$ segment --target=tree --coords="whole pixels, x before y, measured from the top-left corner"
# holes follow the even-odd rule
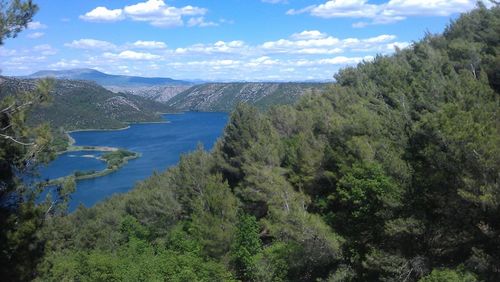
[[[256,218],[253,216],[245,214],[241,214],[238,223],[234,241],[231,252],[231,257],[233,266],[237,272],[237,276],[244,281],[252,281],[254,278],[255,256],[261,251],[262,243],[259,237],[259,227]]]
[[[33,3],[32,0],[22,1],[24,0],[16,0],[10,1],[0,0],[0,45],[3,45],[4,40],[8,38],[12,38],[16,37],[18,33],[25,29],[30,21],[34,15],[38,10],[38,6]]]
[[[45,205],[37,205],[36,201],[41,187],[34,186],[21,180],[20,176],[24,177],[31,172],[37,163],[49,160],[53,155],[51,144],[52,138],[47,124],[34,127],[26,126],[26,113],[31,109],[50,100],[49,95],[52,84],[51,80],[43,80],[32,91],[19,93],[6,97],[0,101],[0,251],[0,277],[9,281],[27,280],[31,278],[38,259],[43,251],[41,242],[37,239],[37,232],[42,224],[45,216],[55,211],[55,205],[65,201],[59,198]],[[27,1],[14,0],[8,2],[0,0],[0,46],[6,38],[13,38],[28,25],[38,8],[31,0]],[[60,192],[67,192],[69,189],[59,189]],[[73,187],[69,182],[67,187]]]
[[[419,280],[421,282],[473,282],[478,281],[476,277],[471,273],[454,270],[448,269],[435,269],[430,274]]]
[[[222,182],[222,176],[216,175],[209,178],[202,192],[197,199],[193,199],[195,207],[192,217],[192,228],[194,234],[203,247],[204,254],[210,257],[219,258],[226,254],[229,250],[234,231],[234,227],[237,220],[237,200],[226,182]]]

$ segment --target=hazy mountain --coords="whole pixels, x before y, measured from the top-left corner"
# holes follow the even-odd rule
[[[102,86],[131,87],[138,87],[176,85],[176,86],[183,85],[191,85],[195,83],[186,81],[171,79],[173,78],[148,77],[144,77],[120,75],[114,75],[108,74],[92,69],[74,69],[70,70],[61,70],[57,71],[53,70],[47,70],[39,71],[27,77],[30,78],[35,78],[52,77],[62,79],[85,80],[93,81]]]
[[[324,90],[327,84],[317,83],[275,83],[240,82],[236,83],[208,83],[194,86],[170,99],[167,104],[175,110],[186,111],[231,111],[240,102],[252,104],[259,108],[264,109],[272,105],[283,104],[293,104],[302,96],[309,93],[320,92]]]

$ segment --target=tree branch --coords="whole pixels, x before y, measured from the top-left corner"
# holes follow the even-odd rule
[[[25,143],[17,140],[13,137],[8,135],[0,134],[0,137],[3,137],[5,139],[10,140],[18,144],[25,146],[32,146],[36,144],[32,142],[30,143]]]
[[[16,104],[13,104],[4,109],[0,111],[0,113],[8,113],[12,114],[15,113],[21,109],[25,107],[33,104],[35,102],[31,101],[20,105],[17,107],[11,110],[15,105]]]

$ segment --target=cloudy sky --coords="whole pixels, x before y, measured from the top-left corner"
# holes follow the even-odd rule
[[[41,8],[27,30],[23,31],[17,39],[8,39],[0,49],[0,67],[3,75],[26,75],[39,70],[52,69],[92,68],[114,74],[169,77],[181,79],[228,80],[305,80],[330,79],[334,73],[343,67],[371,59],[378,54],[391,54],[396,46],[402,48],[423,37],[426,31],[434,33],[441,32],[449,22],[462,12],[472,9],[475,5],[475,0],[224,0],[84,0],[34,0]]]

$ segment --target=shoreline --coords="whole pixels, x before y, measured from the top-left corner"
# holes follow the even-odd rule
[[[95,128],[80,129],[68,130],[64,132],[68,139],[68,149],[67,149],[56,154],[60,154],[72,151],[78,151],[70,147],[84,148],[80,151],[89,150],[82,147],[104,148],[104,150],[96,149],[96,151],[103,151],[116,150],[120,149],[115,147],[99,146],[84,146],[86,145],[74,146],[76,141],[71,135],[71,133],[82,132],[90,132],[94,131],[97,132],[104,131],[102,132],[113,131],[121,131],[126,130],[131,128],[131,125],[138,124],[146,124],[171,123],[167,120],[162,121],[140,122],[133,122],[127,123],[128,125],[124,127],[120,128],[112,129],[93,129]],[[162,112],[161,115],[165,115]]]
[[[65,131],[66,135],[68,136],[70,140],[75,141],[74,138],[69,135],[71,133],[79,132],[100,131],[121,131],[126,130],[131,128],[131,125],[138,124],[157,124],[170,123],[170,121],[165,119],[162,121],[146,121],[130,122],[126,122],[127,126],[120,128],[103,129],[95,128],[79,129],[69,130]],[[185,112],[179,112],[177,113],[159,113],[161,116],[166,115],[181,114],[185,114]],[[74,144],[74,142],[70,144],[70,145]]]
[[[128,125],[122,128],[112,129],[91,129],[93,128],[87,129],[81,129],[69,130],[65,132],[67,133],[83,132],[94,131],[121,131],[126,130],[130,128],[130,125]]]
[[[118,165],[109,169],[109,162],[101,156],[95,158],[102,161],[106,163],[107,167],[103,170],[99,171],[94,171],[90,173],[83,171],[81,176],[76,174],[79,172],[75,172],[69,175],[50,180],[46,182],[46,186],[57,185],[63,183],[67,179],[73,177],[75,181],[90,179],[106,176],[107,175],[117,171],[127,164],[131,160],[141,157],[141,153],[129,151],[126,151],[134,154],[131,156],[123,157]],[[109,152],[115,152],[119,150],[119,149],[112,151],[106,151]],[[81,149],[76,151],[82,151]],[[93,150],[96,151],[98,150]]]
[[[163,117],[164,115],[173,114],[185,114],[185,112],[178,112],[176,113],[159,113],[161,114],[163,121],[139,122],[133,122],[127,123],[128,125],[122,128],[112,129],[79,129],[64,131],[68,139],[67,149],[63,151],[57,152],[57,155],[61,155],[66,153],[84,151],[95,151],[107,153],[113,152],[117,152],[120,150],[124,150],[116,147],[104,146],[91,146],[81,145],[75,146],[76,140],[71,135],[71,133],[79,132],[104,131],[123,131],[131,128],[131,125],[138,124],[166,124],[171,122]],[[103,170],[93,172],[89,174],[77,175],[73,174],[50,180],[46,185],[56,185],[61,183],[69,177],[74,177],[75,181],[97,178],[105,176],[119,170],[131,160],[136,159],[141,157],[141,153],[125,150],[134,154],[123,158],[118,166],[111,168],[108,167]],[[109,162],[100,156],[96,158],[103,161],[109,165]]]

